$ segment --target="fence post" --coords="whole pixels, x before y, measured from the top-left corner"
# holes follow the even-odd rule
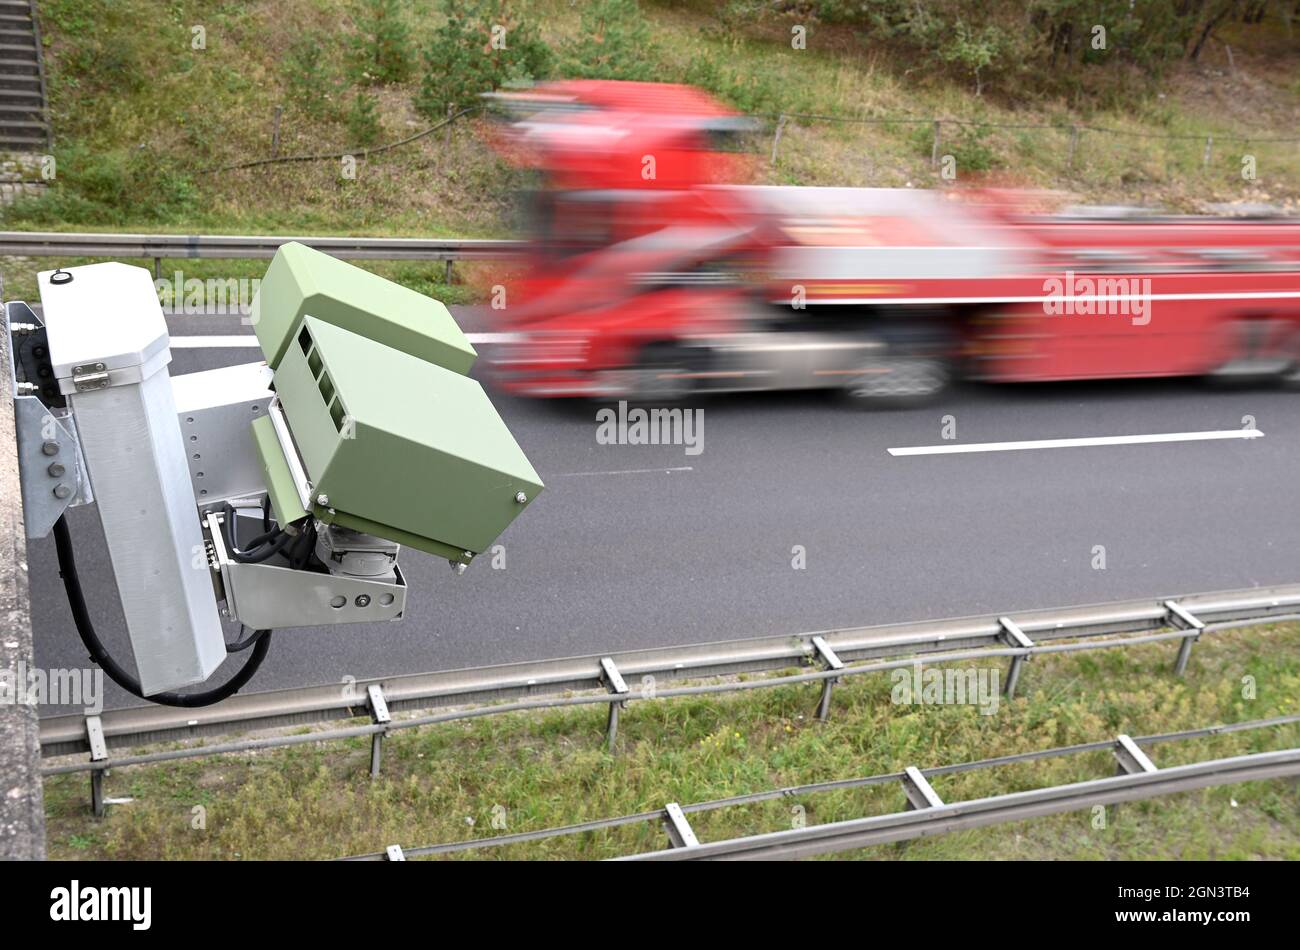
[[[1207,135],[1203,156],[1203,167],[1208,168],[1211,160],[1211,156],[1213,141],[1212,135]]]
[[[779,117],[774,136],[771,152],[770,165],[774,167],[777,163],[778,147],[785,124],[788,118],[782,113]]]
[[[0,378],[0,602],[0,669],[16,672],[21,666],[34,667],[24,519],[21,500],[12,381],[9,374],[11,340],[7,318],[0,320]],[[16,702],[0,704],[0,860],[45,859],[44,810],[37,710],[33,705]]]
[[[1076,125],[1071,127],[1071,131],[1067,164],[1067,169],[1073,170],[1075,159],[1080,132],[1080,128]]]
[[[932,165],[932,167],[937,167],[939,160],[939,154],[941,139],[941,120],[935,119],[933,125]]]
[[[271,151],[271,157],[274,158],[278,157],[279,144],[280,138],[280,127],[283,108],[281,105],[277,105],[275,109],[273,123]]]

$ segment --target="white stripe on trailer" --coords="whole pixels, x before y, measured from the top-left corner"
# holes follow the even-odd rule
[[[1260,438],[1265,435],[1261,430],[1249,429],[1077,438],[1019,441],[899,447],[887,449],[891,457],[1009,451],[1040,449],[1141,444],[1158,443]]]
[[[969,304],[1055,303],[1076,305],[1083,301],[1168,301],[1290,299],[1300,298],[1300,291],[1268,291],[1205,293],[1085,295],[1011,296],[960,297],[820,297],[815,294],[817,289],[814,285],[807,293],[807,302],[832,304]],[[770,303],[789,305],[789,298],[771,298]]]

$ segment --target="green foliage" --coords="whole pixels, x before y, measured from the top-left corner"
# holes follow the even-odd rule
[[[61,226],[70,221],[100,226],[118,224],[129,212],[133,220],[168,221],[194,207],[195,191],[193,183],[173,159],[136,148],[98,149],[73,146],[55,149],[57,174],[44,194],[22,199],[6,210],[5,219],[8,224],[22,223],[34,226]]]
[[[409,28],[402,16],[401,0],[364,0],[364,7],[357,21],[359,35],[354,41],[352,51],[353,68],[359,78],[378,84],[401,83],[408,79],[413,69],[413,49]]]
[[[770,73],[750,71],[723,66],[713,56],[697,56],[689,62],[683,78],[686,83],[700,87],[727,101],[740,111],[754,113],[767,113],[785,110],[794,111],[799,108],[798,90],[780,87]]]
[[[416,110],[431,120],[444,118],[450,107],[463,108],[474,105],[478,96],[511,82],[540,78],[548,74],[553,57],[551,51],[540,38],[535,28],[509,0],[442,0],[446,22],[435,31],[424,51],[424,75],[414,101]]]
[[[635,0],[592,0],[583,6],[578,33],[565,47],[563,65],[565,74],[572,77],[648,81],[658,78],[655,53],[650,38],[649,26]]]
[[[381,132],[381,126],[375,97],[361,90],[357,90],[353,96],[346,117],[350,145],[371,146],[378,140]]]
[[[980,90],[986,78],[1015,79],[1036,89],[1068,88],[1084,67],[1123,62],[1156,74],[1183,57],[1195,59],[1218,28],[1235,20],[1254,26],[1260,21],[1238,0],[1073,0],[1030,0],[1013,4],[975,0],[817,0],[811,5],[818,18],[859,28],[867,45],[883,41],[915,50],[974,77]]]
[[[289,46],[283,61],[283,77],[289,101],[313,118],[324,118],[337,114],[341,80],[324,51],[331,47],[329,36],[318,30],[310,30],[298,35]]]

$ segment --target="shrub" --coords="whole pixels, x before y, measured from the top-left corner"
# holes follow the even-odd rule
[[[472,106],[479,95],[511,82],[540,78],[548,73],[552,59],[551,50],[542,42],[535,29],[507,0],[442,0],[446,21],[433,35],[424,51],[424,75],[414,101],[416,110],[431,120],[444,118],[449,108]]]
[[[647,81],[657,78],[657,68],[650,39],[649,26],[635,0],[593,0],[584,6],[580,19],[579,33],[566,45],[564,52],[564,71],[574,77]]]
[[[363,10],[358,19],[359,36],[354,40],[352,52],[353,68],[359,79],[381,84],[404,82],[410,77],[413,65],[413,53],[409,28],[402,17],[400,0],[365,0]]]

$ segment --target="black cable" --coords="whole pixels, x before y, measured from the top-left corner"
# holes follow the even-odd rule
[[[238,639],[234,642],[227,642],[226,649],[228,654],[242,651],[256,645],[259,641],[270,633],[269,629],[253,630],[248,636]]]
[[[234,523],[236,518],[233,506],[226,502],[221,525],[222,536],[231,559],[240,563],[259,563],[267,560],[284,549],[295,537],[282,528],[267,531],[253,539],[248,549],[240,549],[234,541]],[[264,524],[266,516],[264,511]]]
[[[271,639],[271,631],[255,632],[256,640],[253,651],[246,662],[229,681],[211,690],[194,693],[163,692],[147,696],[143,693],[140,682],[114,660],[96,634],[85,600],[76,567],[72,541],[64,515],[53,525],[59,569],[76,628],[93,661],[102,667],[107,675],[122,688],[134,696],[164,705],[182,707],[198,707],[214,704],[234,694],[248,682],[261,666],[269,650]]]

